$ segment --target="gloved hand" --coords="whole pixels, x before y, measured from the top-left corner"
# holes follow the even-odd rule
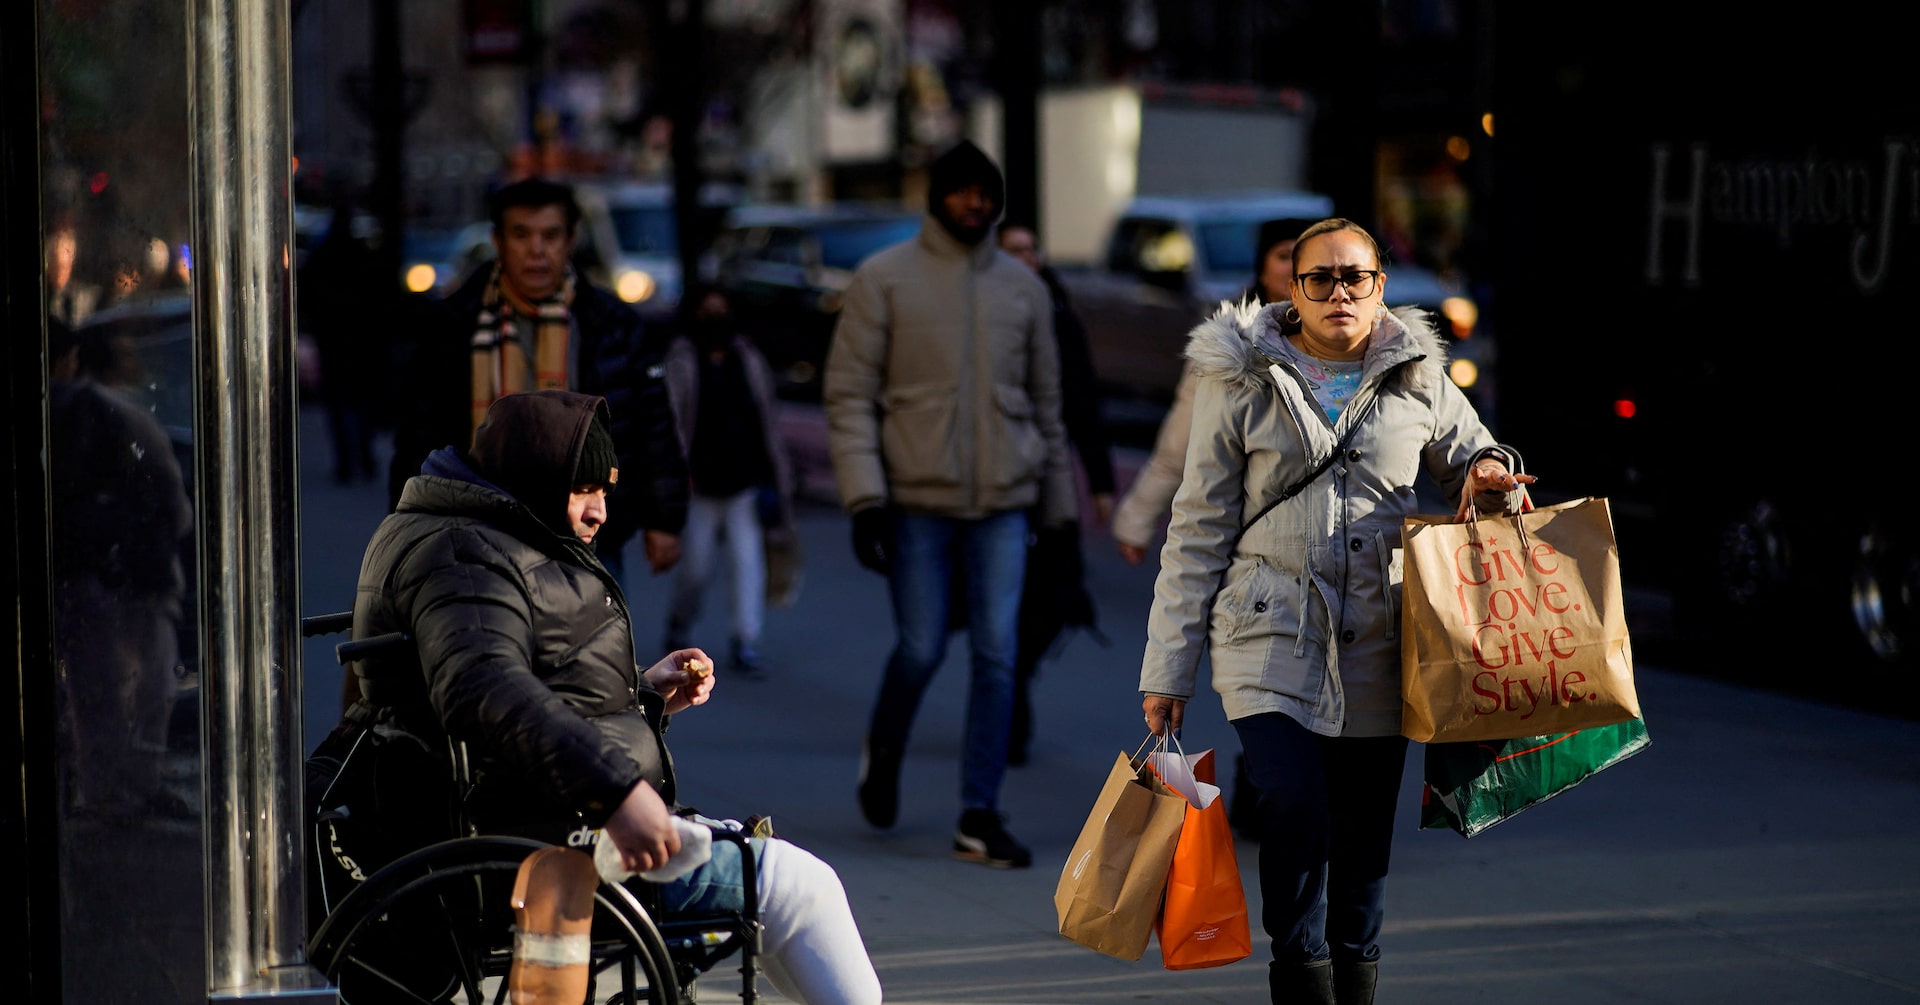
[[[891,518],[885,506],[874,506],[855,512],[852,517],[852,543],[855,556],[861,565],[884,576],[890,574]]]

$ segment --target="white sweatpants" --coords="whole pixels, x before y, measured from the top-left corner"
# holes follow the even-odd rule
[[[730,570],[730,612],[732,619],[731,637],[752,646],[758,642],[762,629],[765,600],[765,575],[763,531],[758,521],[757,490],[749,489],[728,497],[713,497],[694,494],[689,498],[687,517],[681,536],[681,559],[675,571],[669,626],[683,629],[698,620],[706,591],[714,577],[720,543],[724,542]]]
[[[763,930],[761,964],[766,977],[781,994],[803,1005],[880,1005],[882,991],[840,881],[832,867],[803,848],[780,839],[767,840],[759,860],[758,886]]]

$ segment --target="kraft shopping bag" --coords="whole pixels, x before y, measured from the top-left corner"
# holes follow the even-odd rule
[[[1448,827],[1469,838],[1529,808],[1568,791],[1599,772],[1646,749],[1651,743],[1643,720],[1632,721],[1565,733],[1498,741],[1433,744],[1426,746],[1420,829]]]
[[[1614,724],[1640,718],[1615,540],[1606,499],[1586,498],[1508,517],[1484,517],[1464,524],[1443,516],[1413,516],[1403,524],[1402,659],[1403,734],[1420,742],[1500,740]]]
[[[1220,788],[1212,783],[1212,749],[1190,755],[1181,750],[1175,736],[1172,751],[1159,750],[1149,756],[1149,764],[1186,802],[1181,830],[1169,870],[1162,912],[1155,925],[1164,965],[1169,970],[1197,969],[1227,965],[1252,955],[1248,911],[1232,834]]]
[[[1116,760],[1061,871],[1054,898],[1060,934],[1090,948],[1122,959],[1137,960],[1143,955],[1157,919],[1174,851],[1183,825],[1187,800],[1167,787],[1142,760],[1121,751]]]

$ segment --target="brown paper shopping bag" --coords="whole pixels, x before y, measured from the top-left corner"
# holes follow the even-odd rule
[[[1403,734],[1420,742],[1501,740],[1612,724],[1640,718],[1612,523],[1606,500],[1589,497],[1513,516],[1457,523],[1443,516],[1414,516],[1403,524],[1404,573],[1402,627]]]
[[[1106,954],[1133,961],[1142,958],[1160,910],[1171,862],[1188,805],[1186,799],[1166,787],[1143,762],[1131,759],[1123,750],[1117,757],[1061,873],[1054,896],[1060,933],[1076,942]]]

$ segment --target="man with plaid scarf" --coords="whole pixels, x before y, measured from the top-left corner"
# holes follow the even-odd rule
[[[434,321],[405,348],[398,371],[400,408],[389,480],[391,510],[404,484],[432,451],[450,445],[464,450],[491,403],[506,394],[543,389],[573,390],[607,399],[626,503],[599,534],[598,556],[624,585],[623,546],[637,532],[642,534],[648,564],[656,575],[677,563],[688,498],[687,475],[658,362],[643,346],[644,322],[612,293],[575,274],[570,264],[581,213],[569,186],[535,177],[503,186],[489,200],[497,262],[478,271],[436,307]]]

